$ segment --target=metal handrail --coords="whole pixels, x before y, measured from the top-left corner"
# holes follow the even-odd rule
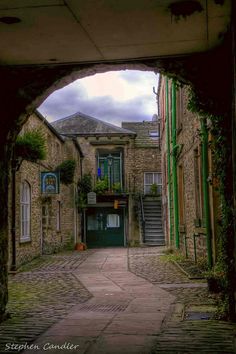
[[[145,239],[145,222],[146,224],[144,210],[143,202],[143,198],[141,193],[140,196],[140,200],[141,214],[142,230],[143,231],[142,236],[143,234],[143,243]]]

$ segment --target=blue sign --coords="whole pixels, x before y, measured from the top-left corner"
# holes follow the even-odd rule
[[[58,194],[59,192],[60,179],[59,172],[41,172],[41,193],[50,194]]]
[[[99,167],[97,171],[97,176],[100,177],[101,177],[101,168]]]

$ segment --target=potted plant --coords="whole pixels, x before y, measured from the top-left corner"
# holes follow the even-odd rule
[[[156,196],[158,195],[158,185],[155,183],[153,183],[150,188],[151,195]]]
[[[75,250],[79,251],[83,251],[86,250],[87,247],[86,246],[83,242],[79,242],[75,244]]]
[[[102,179],[98,179],[95,186],[94,191],[95,192],[98,194],[104,194],[106,190],[107,192],[109,187],[108,180],[108,178],[106,177]]]
[[[119,182],[117,182],[113,184],[112,189],[114,192],[119,193],[121,192],[121,183]]]

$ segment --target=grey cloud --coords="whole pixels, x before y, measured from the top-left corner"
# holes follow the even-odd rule
[[[56,120],[75,113],[79,111],[83,113],[114,124],[119,124],[123,121],[138,121],[149,120],[151,119],[150,114],[147,114],[146,109],[146,105],[150,100],[150,96],[148,95],[128,100],[124,102],[116,101],[110,96],[105,96],[88,98],[84,89],[80,88],[79,90],[71,90],[61,93],[57,92],[55,93],[39,107],[39,111],[45,116],[52,117],[52,120]]]

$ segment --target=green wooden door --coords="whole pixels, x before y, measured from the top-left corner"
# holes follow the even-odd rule
[[[122,209],[116,210],[112,208],[91,208],[87,210],[87,214],[86,241],[88,247],[105,247],[124,246],[124,222],[123,211]]]

